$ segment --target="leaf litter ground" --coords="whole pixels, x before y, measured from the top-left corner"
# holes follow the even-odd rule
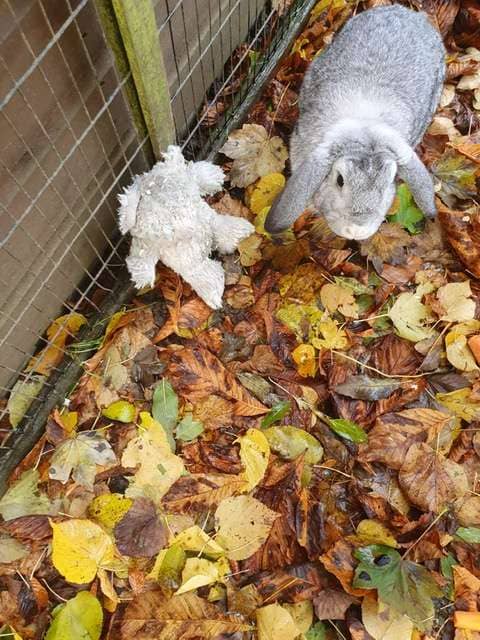
[[[217,211],[250,218],[258,232],[243,242],[238,255],[224,258],[227,284],[223,310],[213,313],[174,273],[160,267],[156,287],[107,320],[105,334],[64,408],[50,415],[44,437],[15,471],[0,504],[1,637],[17,639],[142,639],[213,638],[399,640],[480,639],[480,285],[480,219],[476,199],[480,154],[480,12],[475,0],[413,2],[439,27],[449,51],[447,80],[440,107],[419,151],[436,179],[438,220],[426,222],[402,184],[388,220],[374,237],[357,245],[332,235],[322,219],[306,211],[280,246],[272,244],[262,225],[269,207],[285,183],[286,142],[296,119],[299,86],[308,64],[354,11],[390,2],[374,0],[366,3],[322,0],[241,130],[233,133],[223,150],[231,188],[211,201]],[[35,377],[28,394],[13,393],[8,405],[13,428],[85,319],[77,315],[56,320],[54,346],[28,364]],[[276,2],[274,8],[282,14],[290,2]],[[229,107],[226,94],[216,112]],[[206,121],[212,127],[216,121],[213,109]]]

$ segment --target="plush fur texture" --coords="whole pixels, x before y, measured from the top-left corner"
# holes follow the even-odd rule
[[[253,233],[254,228],[247,220],[229,215],[220,215],[201,198],[205,195],[212,195],[222,189],[224,174],[220,168],[208,162],[186,162],[179,147],[169,146],[163,161],[156,164],[150,172],[136,177],[131,185],[120,195],[119,228],[123,234],[130,232],[132,240],[127,266],[137,288],[155,284],[155,266],[159,260],[179,274],[209,306],[215,309],[221,307],[224,288],[224,272],[221,263],[211,259],[210,254],[214,250],[224,253],[232,253],[241,241]]]
[[[300,118],[290,142],[291,176],[284,191],[269,212],[264,228],[273,233],[279,233],[292,224],[311,201],[325,216],[331,228],[339,235],[352,239],[365,239],[378,229],[394,199],[396,175],[407,183],[418,206],[429,216],[435,215],[434,193],[432,179],[414,151],[430,122],[440,98],[445,71],[445,51],[440,35],[428,21],[426,15],[396,5],[368,10],[349,20],[325,51],[313,61],[305,76],[300,95]]]

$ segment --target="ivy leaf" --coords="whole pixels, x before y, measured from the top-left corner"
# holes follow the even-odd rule
[[[263,429],[265,429],[269,427],[276,422],[278,422],[284,418],[291,410],[292,406],[290,401],[280,401],[274,405],[267,415],[262,419],[260,427]]]
[[[103,615],[102,608],[97,598],[87,591],[81,591],[75,597],[63,604],[56,607],[53,611],[53,619],[44,640],[69,640],[73,638],[82,638],[82,640],[99,640],[103,625]]]
[[[407,185],[405,183],[398,186],[396,200],[394,204],[395,208],[393,214],[388,216],[388,222],[397,223],[402,227],[406,229],[412,234],[418,234],[421,230],[424,217],[423,213],[416,205]]]
[[[173,431],[176,425],[178,417],[178,397],[169,381],[164,377],[155,388],[153,395],[152,414],[153,418],[162,425],[167,435],[172,451],[175,451],[175,441],[173,435]]]
[[[181,440],[185,442],[189,442],[193,440],[199,436],[204,430],[204,426],[201,421],[193,420],[192,414],[188,414],[184,416],[176,428],[176,438]]]
[[[364,443],[368,441],[368,436],[362,428],[354,422],[344,419],[329,419],[328,423],[331,429],[338,435],[355,443]]]
[[[431,598],[442,596],[442,592],[427,569],[417,563],[403,559],[397,551],[390,547],[382,545],[371,545],[355,550],[354,555],[360,562],[356,569],[352,585],[356,588],[371,589],[377,589],[379,599],[394,609],[410,618],[420,630],[430,629],[434,614],[434,606]]]

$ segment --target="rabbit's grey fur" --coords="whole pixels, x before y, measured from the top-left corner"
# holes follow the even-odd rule
[[[266,220],[265,228],[271,233],[279,233],[292,224],[313,198],[315,205],[325,216],[331,228],[339,235],[353,239],[364,239],[376,232],[395,197],[395,175],[407,182],[418,206],[429,216],[435,215],[434,191],[431,177],[413,150],[421,139],[431,120],[440,98],[445,71],[445,50],[440,36],[424,15],[398,5],[369,9],[349,20],[330,45],[312,63],[305,76],[299,99],[300,114],[296,129],[290,141],[291,176],[284,191],[274,204]]]

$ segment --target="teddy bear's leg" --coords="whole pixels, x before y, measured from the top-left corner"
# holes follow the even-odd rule
[[[179,274],[210,307],[214,309],[219,309],[222,305],[222,299],[225,283],[225,278],[222,265],[218,262],[202,255],[199,251],[192,250],[191,244],[187,246],[178,245],[174,248],[170,248],[162,251],[161,258],[164,264]]]
[[[232,253],[241,241],[251,235],[255,230],[253,226],[250,222],[243,218],[227,215],[221,215],[216,213],[212,218],[212,225],[215,243],[216,248],[222,253]]]
[[[132,280],[137,288],[142,288],[145,286],[153,286],[155,283],[155,278],[156,274],[155,269],[157,260],[157,256],[153,253],[148,245],[144,240],[137,238],[133,238],[132,241],[129,255],[126,262]]]

